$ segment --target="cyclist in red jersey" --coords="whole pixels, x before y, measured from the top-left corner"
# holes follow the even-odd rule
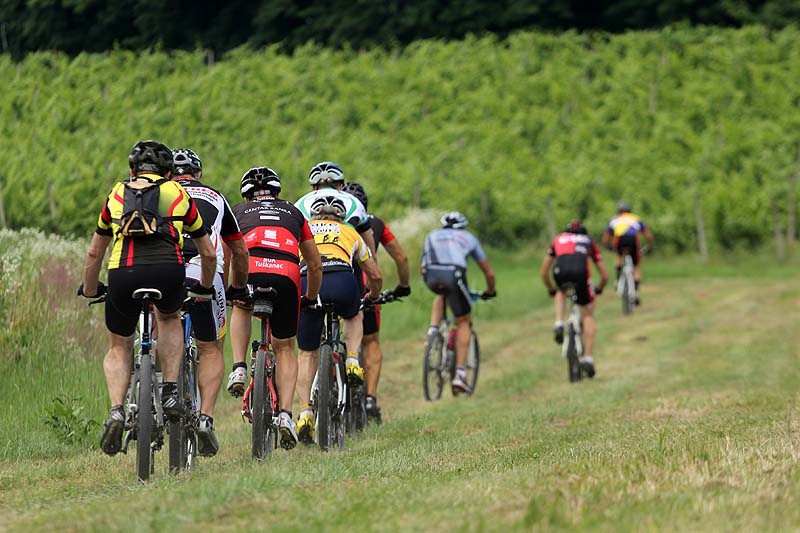
[[[381,424],[381,413],[377,400],[377,391],[382,363],[382,352],[379,341],[380,321],[380,306],[373,306],[364,308],[362,346],[364,355],[365,379],[367,388],[366,395],[366,405],[367,415],[377,423]],[[395,263],[398,276],[398,286],[393,290],[394,296],[403,297],[410,295],[411,291],[409,284],[409,264],[407,256],[394,235],[383,220],[369,213],[369,219],[376,247],[382,244]],[[347,183],[342,190],[351,194],[359,200],[368,211],[368,198],[362,186],[357,183]],[[362,272],[357,275],[362,283],[366,285],[366,275]],[[358,268],[357,263],[353,266]]]
[[[298,367],[294,352],[301,300],[316,304],[322,280],[322,263],[314,238],[303,215],[293,204],[278,197],[281,190],[280,177],[269,167],[255,167],[244,173],[241,182],[241,193],[245,202],[234,206],[233,210],[241,229],[250,254],[249,283],[257,287],[273,287],[278,291],[270,324],[272,345],[276,355],[277,374],[276,379],[280,403],[279,428],[282,446],[288,449],[295,446],[298,439],[291,411],[297,380]],[[231,318],[231,336],[234,362],[227,386],[232,395],[242,395],[247,374],[246,356],[252,330],[252,310],[235,305]],[[308,267],[308,282],[305,294],[301,297],[299,255],[301,251]]]
[[[580,221],[572,221],[566,227],[564,231],[555,237],[542,263],[540,275],[549,293],[555,300],[556,314],[555,331],[555,341],[559,344],[563,343],[566,294],[566,284],[575,286],[575,295],[583,323],[584,339],[584,353],[579,362],[589,377],[593,377],[595,373],[593,354],[596,326],[593,314],[594,308],[594,296],[600,294],[608,281],[608,273],[603,264],[598,246],[586,233],[586,229]],[[594,263],[601,276],[601,280],[596,290],[592,287],[590,268],[590,261]],[[556,285],[555,288],[550,278],[551,267]]]

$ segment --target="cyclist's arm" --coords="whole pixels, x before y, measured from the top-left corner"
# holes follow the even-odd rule
[[[112,236],[95,233],[92,238],[86,259],[83,276],[83,288],[84,294],[91,295],[96,295],[97,293],[99,275],[106,250],[112,240]]]
[[[546,254],[543,260],[542,265],[540,271],[540,276],[544,284],[551,293],[555,288],[552,283],[550,275],[550,271],[554,261],[554,257],[548,254]]]
[[[364,261],[360,262],[360,266],[367,276],[367,285],[368,283],[370,297],[375,299],[379,298],[382,287],[382,276],[374,257],[370,257]]]
[[[230,285],[235,288],[242,288],[247,284],[249,267],[249,253],[244,241],[244,239],[225,241],[224,243],[230,251],[231,256],[230,261]]]
[[[487,258],[477,262],[482,271],[484,275],[487,287],[486,292],[489,294],[496,294],[495,279],[495,275]]]
[[[305,295],[308,300],[316,301],[320,290],[323,275],[321,258],[315,241],[311,238],[300,242],[299,248],[306,265],[307,271],[307,286]]]
[[[207,234],[199,237],[193,237],[193,241],[197,247],[201,260],[201,278],[200,282],[203,287],[208,288],[212,288],[214,277],[216,273],[217,259],[215,248]]]
[[[384,248],[394,261],[396,266],[398,277],[398,284],[403,287],[409,287],[409,275],[410,275],[408,258],[397,240],[396,239],[384,244]]]
[[[610,241],[611,233],[608,229],[605,230],[602,236],[602,240],[601,241],[603,246],[606,247],[608,246]]]
[[[644,227],[646,228],[642,231],[647,240],[647,245],[650,250],[654,247],[654,236],[649,227]]]
[[[361,237],[363,238],[373,256],[375,256],[376,246],[371,226],[366,226],[368,227],[364,231],[360,232]]]

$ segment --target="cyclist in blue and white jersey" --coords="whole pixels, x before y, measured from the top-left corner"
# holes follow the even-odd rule
[[[469,224],[467,218],[459,212],[451,212],[444,215],[441,219],[442,228],[432,231],[424,241],[421,263],[421,271],[427,287],[438,295],[433,302],[430,327],[434,331],[443,318],[445,302],[449,305],[453,313],[458,330],[456,337],[456,375],[450,384],[455,392],[471,393],[470,388],[466,381],[466,365],[471,333],[471,311],[470,296],[466,275],[468,257],[472,257],[478,264],[484,275],[487,289],[481,297],[487,299],[496,296],[495,277],[486,255],[477,238],[464,228]]]

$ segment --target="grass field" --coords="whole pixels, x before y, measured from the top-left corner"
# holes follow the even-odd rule
[[[385,308],[386,360],[381,387],[385,424],[349,441],[347,450],[324,454],[310,447],[277,452],[263,465],[249,460],[248,428],[238,416],[238,402],[222,395],[216,419],[222,450],[215,459],[201,461],[194,473],[171,478],[165,473],[166,453],[159,455],[156,477],[147,487],[135,483],[133,457],[107,457],[94,448],[99,432],[80,442],[61,442],[41,423],[46,408],[57,394],[80,395],[87,414],[100,420],[106,407],[99,352],[56,358],[61,367],[45,373],[45,365],[0,359],[0,530],[237,530],[241,529],[470,530],[586,529],[609,530],[784,530],[800,528],[798,357],[797,309],[800,302],[800,277],[793,266],[761,267],[754,259],[700,266],[691,258],[649,261],[641,311],[624,318],[613,295],[599,297],[597,378],[574,386],[567,383],[567,368],[551,338],[552,310],[537,276],[539,253],[497,255],[500,298],[475,310],[483,357],[479,386],[473,398],[424,402],[421,387],[421,353],[429,298],[417,285],[411,300]],[[84,314],[98,321],[103,313],[95,310]]]

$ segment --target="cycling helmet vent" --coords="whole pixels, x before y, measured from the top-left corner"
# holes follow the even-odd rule
[[[340,219],[344,218],[346,211],[346,207],[344,202],[342,199],[335,196],[320,196],[313,201],[310,210],[312,217],[316,217],[324,215],[331,215]]]
[[[135,173],[144,172],[154,172],[163,175],[167,172],[171,172],[173,168],[173,158],[172,151],[166,146],[158,141],[152,140],[138,141],[133,147],[129,155],[129,166]]]
[[[311,185],[339,182],[344,182],[345,180],[344,174],[342,170],[336,163],[330,162],[321,162],[314,166],[309,173],[309,181]]]
[[[282,190],[280,179],[274,170],[268,167],[253,167],[243,174],[240,185],[240,192],[243,198],[248,199],[252,198],[256,192],[262,191],[266,191],[271,195],[277,194]]]
[[[172,151],[173,159],[173,174],[178,176],[187,174],[196,175],[202,173],[202,163],[200,159],[194,151],[190,149],[181,148]]]
[[[580,220],[573,220],[567,224],[564,231],[569,233],[578,234],[587,234],[587,230]]]
[[[461,213],[457,211],[455,211],[444,214],[440,220],[442,226],[446,228],[462,229],[468,226],[468,221],[466,217]]]

